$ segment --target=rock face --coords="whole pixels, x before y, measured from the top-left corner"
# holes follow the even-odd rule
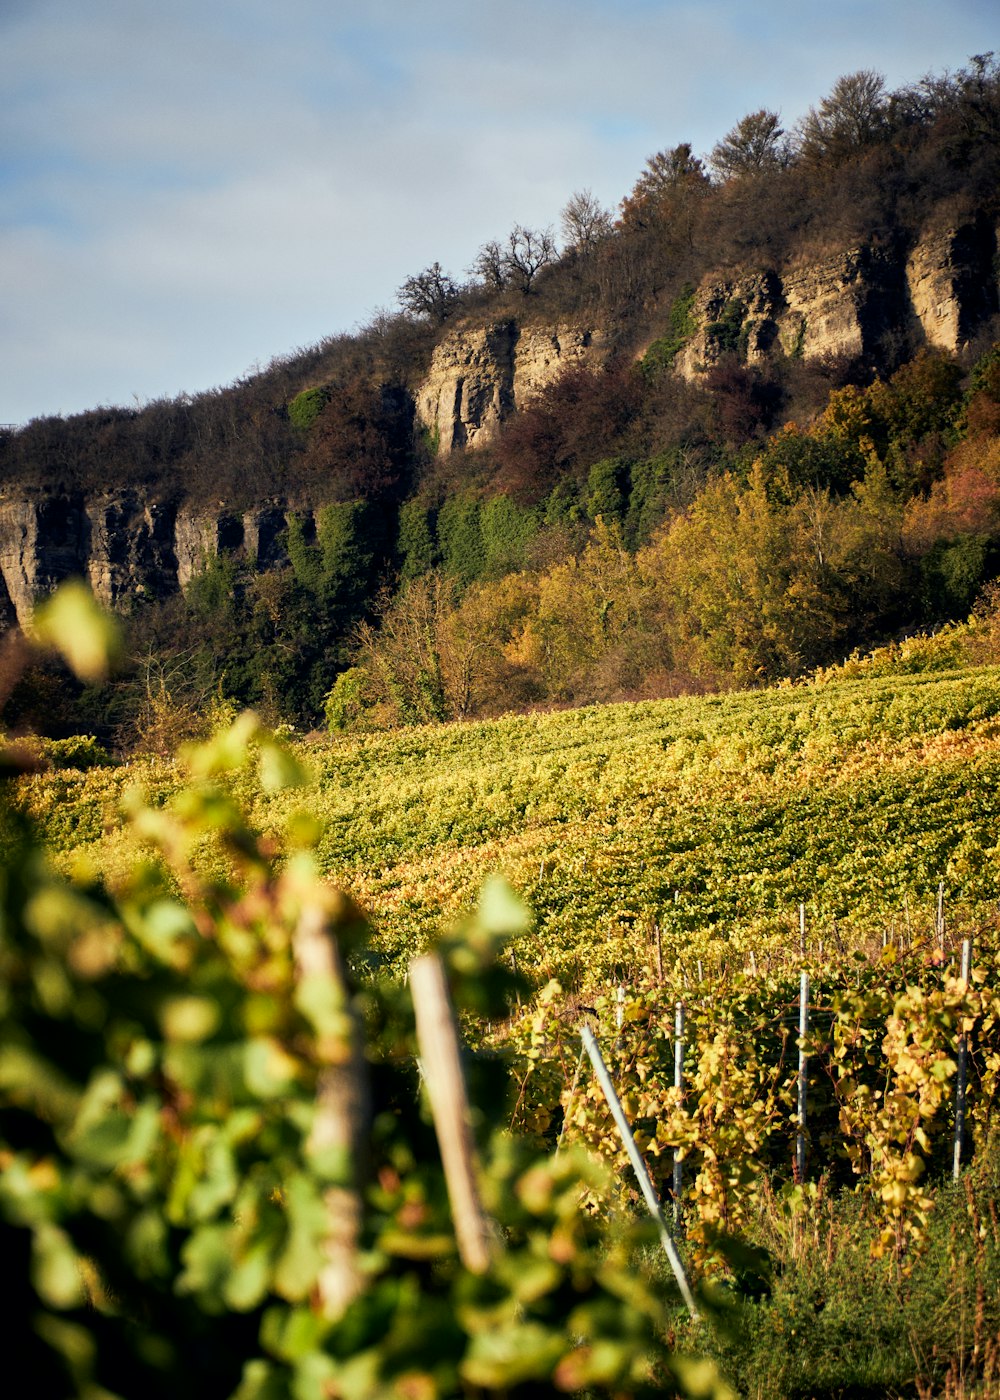
[[[183,589],[210,558],[221,553],[243,553],[255,567],[264,568],[284,560],[281,536],[287,521],[285,506],[270,502],[238,516],[221,506],[215,511],[167,502],[146,502],[132,489],[88,498],[77,495],[48,498],[36,490],[0,497],[0,627],[28,623],[34,604],[70,576],[87,578],[96,597],[108,608],[118,608],[144,597],[164,597]]]
[[[908,248],[876,242],[780,267],[739,270],[705,276],[686,307],[687,338],[678,349],[677,315],[669,319],[649,350],[693,382],[726,355],[752,366],[776,356],[861,358],[884,373],[923,345],[951,352],[960,350],[998,309],[996,227],[981,219],[926,228]],[[271,499],[241,514],[220,502],[213,507],[146,500],[136,488],[110,490],[85,498],[78,493],[52,496],[28,487],[0,492],[0,628],[28,620],[34,602],[72,574],[88,579],[98,599],[114,608],[145,596],[163,597],[186,587],[208,559],[221,553],[239,553],[260,569],[284,562],[285,502]],[[538,325],[506,319],[483,325],[449,326],[434,351],[428,376],[417,391],[414,416],[438,454],[489,444],[503,422],[570,367],[597,368],[603,363],[607,341],[600,327],[581,324]],[[401,407],[409,424],[410,401]]]
[[[997,310],[997,288],[993,273],[997,249],[997,233],[982,221],[929,233],[917,244],[907,261],[906,276],[912,306],[928,345],[953,353],[962,347],[974,334],[978,324]]]
[[[601,360],[601,335],[594,329],[576,326],[520,327],[512,320],[484,327],[454,330],[436,347],[428,376],[416,394],[417,420],[429,434],[436,453],[446,454],[460,447],[481,447],[490,441],[502,422],[570,365],[596,366]]]
[[[750,364],[760,363],[777,351],[809,360],[833,357],[863,358],[885,370],[893,368],[895,359],[924,345],[954,353],[967,344],[983,321],[998,310],[995,272],[996,234],[985,226],[969,225],[923,236],[907,256],[891,246],[873,244],[784,269],[705,279],[696,290],[690,316],[698,327],[673,361],[676,371],[691,381],[729,352]]]

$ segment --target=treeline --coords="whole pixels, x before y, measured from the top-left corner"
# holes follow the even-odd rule
[[[325,707],[332,727],[377,726],[495,714],[506,709],[743,686],[794,677],[887,636],[965,616],[1000,565],[1000,346],[982,357],[966,380],[954,359],[923,353],[885,381],[833,390],[823,412],[808,430],[791,423],[703,473],[702,482],[679,448],[653,459],[603,458],[581,478],[566,477],[535,505],[520,505],[511,497],[453,496],[434,513],[412,500],[403,508],[403,585],[357,633],[352,667],[339,676]],[[556,541],[576,543],[558,554]]]

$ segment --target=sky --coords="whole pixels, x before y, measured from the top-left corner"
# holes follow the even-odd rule
[[[746,113],[766,106],[791,126],[846,73],[873,67],[894,87],[964,65],[971,55],[1000,47],[996,0],[480,0],[0,0],[0,424],[112,404],[130,406],[227,384],[279,357],[396,309],[395,292],[405,278],[436,261],[461,281],[484,241],[503,237],[515,223],[558,231],[560,213],[573,192],[587,189],[612,209],[632,187],[649,155],[685,140],[703,155]]]

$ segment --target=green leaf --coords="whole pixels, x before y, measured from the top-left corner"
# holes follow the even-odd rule
[[[307,781],[306,771],[293,754],[282,745],[272,740],[265,740],[261,746],[259,772],[261,785],[265,792],[274,792],[304,786]]]
[[[82,581],[71,581],[61,585],[51,597],[37,609],[34,619],[34,631],[39,641],[60,653],[67,664],[82,681],[95,683],[106,678],[121,649],[121,635],[117,623],[100,608],[89,588]]]
[[[47,1304],[58,1309],[72,1308],[83,1304],[85,1293],[79,1259],[69,1238],[64,1231],[49,1222],[39,1226],[34,1233],[32,1255],[32,1280],[39,1295]]]
[[[221,1018],[220,1008],[215,1002],[205,996],[187,995],[170,998],[163,1005],[160,1012],[160,1019],[164,1035],[168,1040],[188,1042],[200,1042],[209,1038],[219,1026]]]
[[[477,913],[478,921],[488,933],[512,936],[526,932],[530,929],[532,922],[531,912],[506,880],[500,876],[493,876],[484,883],[481,890]]]
[[[473,1337],[468,1351],[460,1367],[462,1378],[471,1384],[491,1388],[507,1388],[528,1380],[540,1380],[548,1378],[566,1348],[566,1341],[561,1333],[552,1331],[538,1323],[517,1321],[491,1332],[480,1333]]]
[[[199,1227],[188,1239],[181,1249],[181,1257],[184,1267],[175,1285],[179,1293],[199,1294],[201,1305],[212,1311],[222,1311],[222,1296],[233,1268],[233,1227],[229,1225],[212,1224]]]
[[[275,1267],[273,1286],[276,1292],[290,1301],[299,1301],[307,1297],[316,1280],[323,1263],[322,1245],[328,1230],[327,1213],[321,1196],[315,1184],[303,1174],[296,1174],[285,1184],[284,1193],[289,1223],[289,1233],[285,1248]]]

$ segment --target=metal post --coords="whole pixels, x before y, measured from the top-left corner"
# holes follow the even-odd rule
[[[807,1106],[807,1056],[805,1046],[805,1039],[808,1029],[808,1012],[809,980],[808,975],[804,970],[801,974],[800,991],[798,1092],[798,1127],[796,1137],[796,1174],[799,1184],[805,1181],[806,1147],[805,1133]]]
[[[677,1002],[675,1008],[674,1073],[674,1088],[679,1091],[683,1088],[684,1030],[685,1019],[683,1002]],[[673,1156],[673,1216],[675,1231],[680,1221],[683,1182],[683,1166],[679,1148],[675,1148]]]
[[[799,903],[799,927],[800,949],[800,954],[804,959],[806,952],[806,929],[805,906],[804,902]]]
[[[699,1316],[691,1289],[674,1242],[670,1234],[646,1164],[637,1146],[630,1126],[622,1108],[595,1038],[589,1027],[583,1026],[579,1032],[617,1127],[622,1142],[633,1168],[648,1209],[658,1227],[662,1246],[670,1264],[681,1295],[691,1315],[695,1320]]]
[[[940,950],[943,955],[945,948],[945,924],[944,901],[944,880],[939,882],[937,899],[936,920],[936,931]]]
[[[966,1031],[960,1030],[958,1045],[955,1102],[955,1118],[953,1164],[953,1179],[957,1180],[960,1174],[961,1160],[964,1144],[967,1066],[967,1055],[968,1051]],[[962,965],[961,976],[967,992],[971,982],[971,970],[972,942],[971,938],[965,938],[962,947]]]

